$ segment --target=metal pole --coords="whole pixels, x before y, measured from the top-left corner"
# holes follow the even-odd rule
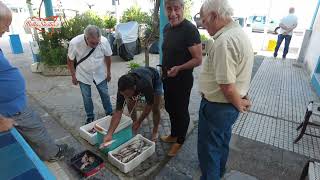
[[[161,46],[162,48],[163,38],[163,28],[164,28],[167,23],[168,25],[168,20],[165,14],[164,3],[164,1],[162,0],[160,2],[160,28],[159,26],[160,30],[160,39],[159,44],[160,60],[159,64],[162,64],[162,57],[163,53],[162,50]]]
[[[44,0],[45,10],[46,17],[53,16],[54,15],[53,12],[52,1],[50,0]]]
[[[30,17],[33,17],[34,16],[33,13],[31,0],[27,0],[27,3],[26,1],[28,8]],[[34,40],[39,43],[39,37],[36,29],[32,28],[33,31],[32,34]]]
[[[267,29],[269,25],[269,21],[271,12],[272,4],[272,0],[269,0],[268,13],[266,19],[264,30],[264,34],[263,41],[262,45],[261,50],[264,50],[266,40],[268,33],[267,35],[268,31],[267,33],[268,30]]]

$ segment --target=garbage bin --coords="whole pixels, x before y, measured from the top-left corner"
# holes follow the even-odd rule
[[[10,37],[10,43],[11,49],[13,53],[14,54],[18,54],[23,53],[23,50],[21,42],[19,35],[20,34],[12,34],[8,36]]]
[[[268,45],[267,50],[270,51],[274,51],[275,47],[276,47],[277,41],[273,39],[271,39],[268,41]]]

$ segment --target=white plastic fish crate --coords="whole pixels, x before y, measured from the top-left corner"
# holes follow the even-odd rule
[[[137,134],[137,135],[127,142],[123,144],[117,148],[112,151],[111,150],[108,154],[108,159],[110,162],[112,164],[118,168],[118,169],[124,173],[126,173],[132,170],[144,161],[149,157],[155,152],[155,143],[151,141],[139,134]],[[150,145],[148,148],[136,157],[130,161],[126,163],[124,163],[120,161],[115,157],[112,154],[116,153],[121,149],[125,147],[135,140],[138,140],[136,139],[141,139],[146,143]]]
[[[99,119],[88,124],[80,127],[79,132],[81,137],[87,141],[92,145],[95,145],[97,142],[97,137],[96,139],[97,133],[98,132],[96,132],[92,134],[88,132],[88,131],[92,129],[95,125],[96,124],[100,122],[106,121],[110,118],[112,117],[110,116],[106,116],[106,117]]]

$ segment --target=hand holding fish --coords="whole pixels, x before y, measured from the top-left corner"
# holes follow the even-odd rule
[[[104,140],[102,144],[101,144],[99,148],[102,149],[112,144],[115,140],[112,140],[112,135],[107,134],[104,138]]]

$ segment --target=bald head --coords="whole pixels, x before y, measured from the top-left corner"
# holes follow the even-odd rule
[[[1,1],[0,2],[0,21],[8,17],[11,17],[12,15],[12,14],[9,8]]]
[[[2,37],[2,36],[5,32],[9,32],[9,27],[11,23],[12,19],[12,14],[9,8],[1,1],[0,2],[0,37]]]

